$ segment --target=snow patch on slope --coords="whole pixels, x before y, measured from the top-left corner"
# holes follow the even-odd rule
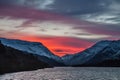
[[[8,39],[0,38],[2,44],[16,49],[30,53],[37,54],[43,56],[51,57],[51,55],[53,55],[47,48],[42,45],[42,43],[35,42],[31,42],[18,40]]]

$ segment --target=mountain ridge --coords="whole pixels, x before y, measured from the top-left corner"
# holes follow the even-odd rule
[[[41,43],[39,42],[33,42],[20,40],[16,39],[12,39],[0,38],[1,43],[3,43],[5,45],[16,49],[30,53],[36,54],[42,56],[43,56],[54,59],[55,60],[60,61],[60,57],[59,57],[55,55],[46,47]]]
[[[29,54],[25,52],[23,52],[19,50],[6,46],[4,46],[0,41],[0,74],[15,72],[24,71],[34,70],[44,68],[53,67],[49,65],[49,64],[42,61],[36,58],[34,54]]]
[[[66,62],[66,64],[71,65],[75,65],[79,64],[80,65],[84,64],[89,65],[87,64],[92,65],[94,64],[92,63],[98,63],[103,61],[107,58],[109,58],[109,56],[111,57],[115,57],[113,56],[114,55],[116,54],[118,54],[115,56],[119,56],[120,54],[120,40],[114,40],[110,41],[106,40],[105,41],[101,41],[96,43],[96,44],[89,48],[85,50],[84,51],[74,55],[70,56],[68,56],[72,58],[67,61]],[[113,46],[114,46],[113,49],[114,47],[115,49],[115,45],[117,49],[112,50],[111,48]],[[109,53],[113,53],[114,54],[112,55],[109,55]],[[120,57],[118,58],[119,60],[120,58]],[[112,44],[114,45],[110,45],[111,44]],[[107,48],[109,48],[110,46],[110,49]],[[109,59],[111,60],[112,58]],[[69,63],[67,63],[68,62],[69,60]],[[106,58],[104,58],[105,56]],[[107,52],[104,52],[105,51]],[[96,56],[97,55],[99,56]],[[102,59],[99,59],[100,58]]]
[[[64,55],[66,56],[60,57],[55,55],[46,48],[42,43],[36,42],[31,42],[14,39],[10,39],[0,38],[1,42],[5,45],[9,46],[16,49],[18,48],[19,50],[19,48],[24,51],[25,49],[27,53],[28,52],[35,54],[34,53],[38,55],[47,57],[56,61],[59,63],[62,63],[62,65],[67,66],[82,65],[93,65],[93,63],[97,64],[96,63],[104,62],[105,59],[106,61],[106,58],[110,58],[109,60],[113,58],[113,56],[114,55],[118,56],[120,55],[120,40],[105,40],[97,42],[97,43],[81,52],[79,52],[76,54],[68,55]],[[112,53],[113,54],[113,55],[108,55],[110,54],[108,53]],[[101,55],[102,57],[100,60],[99,58]],[[120,59],[120,57],[117,58]],[[12,45],[16,45],[14,46]],[[99,60],[97,60],[98,58]],[[17,48],[16,46],[17,45]],[[116,49],[113,49],[114,48]]]

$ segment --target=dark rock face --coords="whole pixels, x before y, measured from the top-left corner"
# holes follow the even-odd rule
[[[87,62],[85,63],[87,64],[96,65],[99,66],[97,65],[102,66],[120,66],[120,61],[119,63],[120,59],[120,44],[119,46],[120,42],[120,41],[113,41],[108,45],[110,46],[107,46],[102,50],[95,55],[94,57]]]
[[[36,57],[37,58],[46,63],[50,65],[50,66],[59,67],[67,66],[63,63],[50,58],[43,56],[35,55]]]
[[[54,66],[63,66],[63,64],[64,66],[63,61],[62,62],[60,57],[55,55],[49,50],[47,50],[49,49],[42,44],[43,43],[38,42],[34,42],[24,41],[16,39],[10,39],[0,38],[1,43],[6,46],[8,46],[15,49],[20,50],[20,51],[29,53],[34,54],[34,55],[38,60],[39,58],[41,62],[42,61],[49,64],[49,65]]]
[[[99,63],[91,64],[87,64],[77,65],[72,66],[74,67],[120,67],[120,60],[116,60],[118,59],[114,60],[106,60]]]
[[[110,42],[108,46],[105,47],[96,54],[90,59],[83,64],[79,65],[74,65],[77,66],[90,66],[105,67],[120,67],[120,40],[116,41],[108,41],[106,42]]]
[[[2,45],[0,41],[0,74],[12,72],[24,71],[28,70],[32,70],[44,68],[50,67],[48,64],[42,61],[41,62],[39,58],[39,60],[32,54],[26,54],[26,52],[23,52],[9,47]]]
[[[118,59],[114,60],[106,60],[100,63],[96,64],[96,66],[109,67],[120,67],[120,59],[116,60]]]

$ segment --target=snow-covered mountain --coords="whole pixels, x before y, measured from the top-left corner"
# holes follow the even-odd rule
[[[63,57],[62,56],[62,60],[63,60],[65,64],[70,65],[81,65],[85,64],[88,65],[97,64],[106,60],[111,60],[115,59],[113,60],[119,59],[120,61],[120,40],[115,41],[111,41],[105,40],[106,41],[101,41],[97,43],[91,47],[87,49],[82,52],[78,53],[74,55],[67,55]]]
[[[46,63],[43,61],[37,58],[36,58],[35,54],[29,54],[27,53],[13,48],[5,46],[0,42],[0,74],[2,74],[12,72],[25,71],[30,70],[41,69],[51,67],[53,66],[51,66],[47,63]]]
[[[36,42],[31,42],[25,41],[14,39],[10,39],[0,38],[1,43],[6,46],[11,47],[18,50],[30,53],[35,54],[42,56],[49,57],[47,58],[53,59],[60,62],[61,61],[60,57],[59,57],[55,55],[46,48],[42,43]]]
[[[69,66],[78,65],[92,65],[97,64],[103,62],[107,60],[120,60],[120,40],[112,41],[107,40],[101,41],[97,43],[91,47],[83,51],[76,54],[63,56],[64,57],[59,57],[53,54],[41,43],[35,42],[31,42],[18,40],[10,39],[0,38],[1,43],[6,46],[8,46],[21,51],[30,53],[39,55],[41,56],[36,56],[36,58],[37,58],[51,64],[54,63],[62,63],[61,65],[65,64],[65,65]]]
[[[27,52],[37,54],[44,56],[51,57],[52,54],[51,53],[45,46],[44,47],[42,43],[33,42],[23,41],[19,40],[11,39],[0,38],[0,40],[2,44],[16,49]]]

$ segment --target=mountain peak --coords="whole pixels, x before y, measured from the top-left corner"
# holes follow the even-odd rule
[[[65,64],[70,65],[78,65],[79,64],[80,65],[85,64],[90,62],[91,64],[96,62],[96,63],[107,59],[110,58],[108,59],[112,58],[111,59],[115,56],[115,57],[120,55],[120,40],[102,40],[104,41],[100,41],[96,43],[96,44],[85,50],[76,54],[72,55],[67,55],[63,57],[62,58],[65,63]]]
[[[37,42],[31,42],[25,41],[14,39],[10,39],[0,38],[1,43],[4,45],[11,47],[15,49],[21,50],[29,53],[38,54],[38,55],[50,57],[50,55],[54,55],[41,43]]]
[[[25,52],[38,55],[40,56],[44,56],[59,62],[62,62],[60,58],[61,57],[59,57],[55,55],[46,47],[41,43],[37,42],[32,42],[15,39],[12,39],[0,38],[1,43],[6,46],[19,50]]]
[[[107,59],[120,59],[120,40],[105,40],[97,42],[96,44],[85,50],[76,54],[68,55],[62,56],[64,57],[59,57],[50,52],[42,43],[35,42],[31,42],[25,41],[14,39],[10,39],[0,38],[1,44],[2,44],[9,47],[22,51],[34,54],[37,54],[38,55],[47,57],[61,63],[68,65],[76,65],[89,64],[101,62]]]
[[[18,50],[4,45],[1,43],[1,40],[0,42],[0,74],[2,74],[12,72],[17,72],[21,71],[32,70],[44,68],[51,67],[51,65],[44,61],[40,58],[39,60],[37,57],[37,56],[37,55],[29,54],[29,53]],[[38,57],[43,57],[42,56],[38,56]]]
[[[4,38],[0,38],[1,41],[8,41],[18,43],[24,43],[22,44],[32,43],[34,45],[43,45],[43,44],[39,42],[35,42],[25,41],[17,39],[10,39]]]

